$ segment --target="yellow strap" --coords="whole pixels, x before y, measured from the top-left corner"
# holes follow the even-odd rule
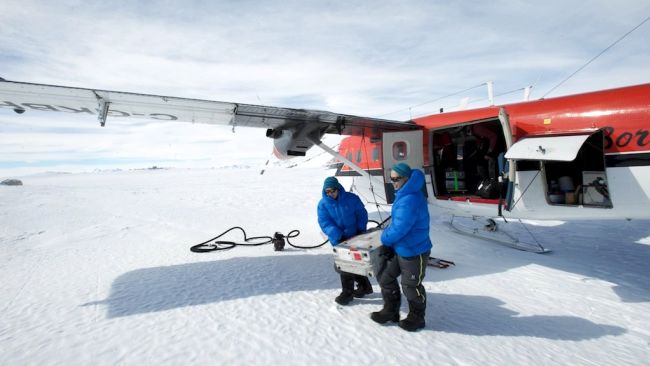
[[[419,255],[420,261],[420,272],[417,285],[416,286],[416,290],[418,297],[422,296],[424,296],[420,293],[419,288],[421,285],[424,275],[423,267],[424,269],[423,262],[423,254]]]

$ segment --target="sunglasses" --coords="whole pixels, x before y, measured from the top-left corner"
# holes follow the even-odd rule
[[[326,189],[325,192],[327,194],[332,194],[338,191],[336,190],[338,189]]]
[[[391,175],[390,180],[395,183],[400,181],[401,180],[405,178],[400,176],[398,177],[392,177]]]

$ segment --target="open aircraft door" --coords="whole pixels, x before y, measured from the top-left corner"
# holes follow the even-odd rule
[[[423,170],[423,134],[422,130],[414,130],[416,131],[394,132],[384,132],[382,138],[384,177],[384,184],[386,195],[387,203],[393,203],[395,196],[394,190],[390,180],[390,174],[391,168],[394,164],[402,162],[407,163],[411,168]]]

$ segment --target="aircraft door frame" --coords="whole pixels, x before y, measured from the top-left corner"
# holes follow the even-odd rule
[[[423,152],[424,148],[423,137],[423,130],[412,130],[414,131],[391,132],[384,132],[382,135],[382,156],[384,185],[387,203],[392,204],[396,195],[390,180],[390,174],[391,168],[394,164],[402,162],[407,163],[411,168],[423,170],[424,160]]]
[[[514,188],[516,181],[516,160],[512,159],[508,159],[508,179],[506,188],[505,207],[504,207],[506,211],[511,211],[513,202]],[[506,152],[509,151],[513,143],[512,130],[510,124],[509,117],[506,110],[502,107],[499,111],[498,117],[502,127],[506,145]],[[500,204],[499,212],[501,209],[501,202]]]

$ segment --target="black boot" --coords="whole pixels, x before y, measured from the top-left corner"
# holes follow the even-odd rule
[[[403,329],[410,332],[416,331],[425,327],[425,315],[426,303],[420,303],[413,301],[409,301],[409,312],[407,316],[404,320],[399,321],[399,326]]]
[[[365,295],[373,293],[373,289],[369,279],[367,277],[359,275],[355,277],[355,279],[357,283],[357,287],[353,292],[354,297],[359,298],[363,298]]]
[[[399,313],[401,302],[401,294],[398,292],[396,297],[395,294],[386,294],[382,290],[382,295],[384,300],[384,304],[382,309],[380,311],[371,313],[371,319],[376,322],[380,324],[384,324],[390,321],[395,322],[399,322]]]
[[[340,294],[335,298],[335,302],[341,305],[346,305],[350,303],[354,298],[353,294],[354,288],[354,275],[347,273],[340,273],[341,282],[342,286],[342,290]]]
[[[344,291],[343,291],[335,298],[335,302],[336,302],[341,305],[346,305],[350,303],[353,299],[354,297],[352,292]]]

